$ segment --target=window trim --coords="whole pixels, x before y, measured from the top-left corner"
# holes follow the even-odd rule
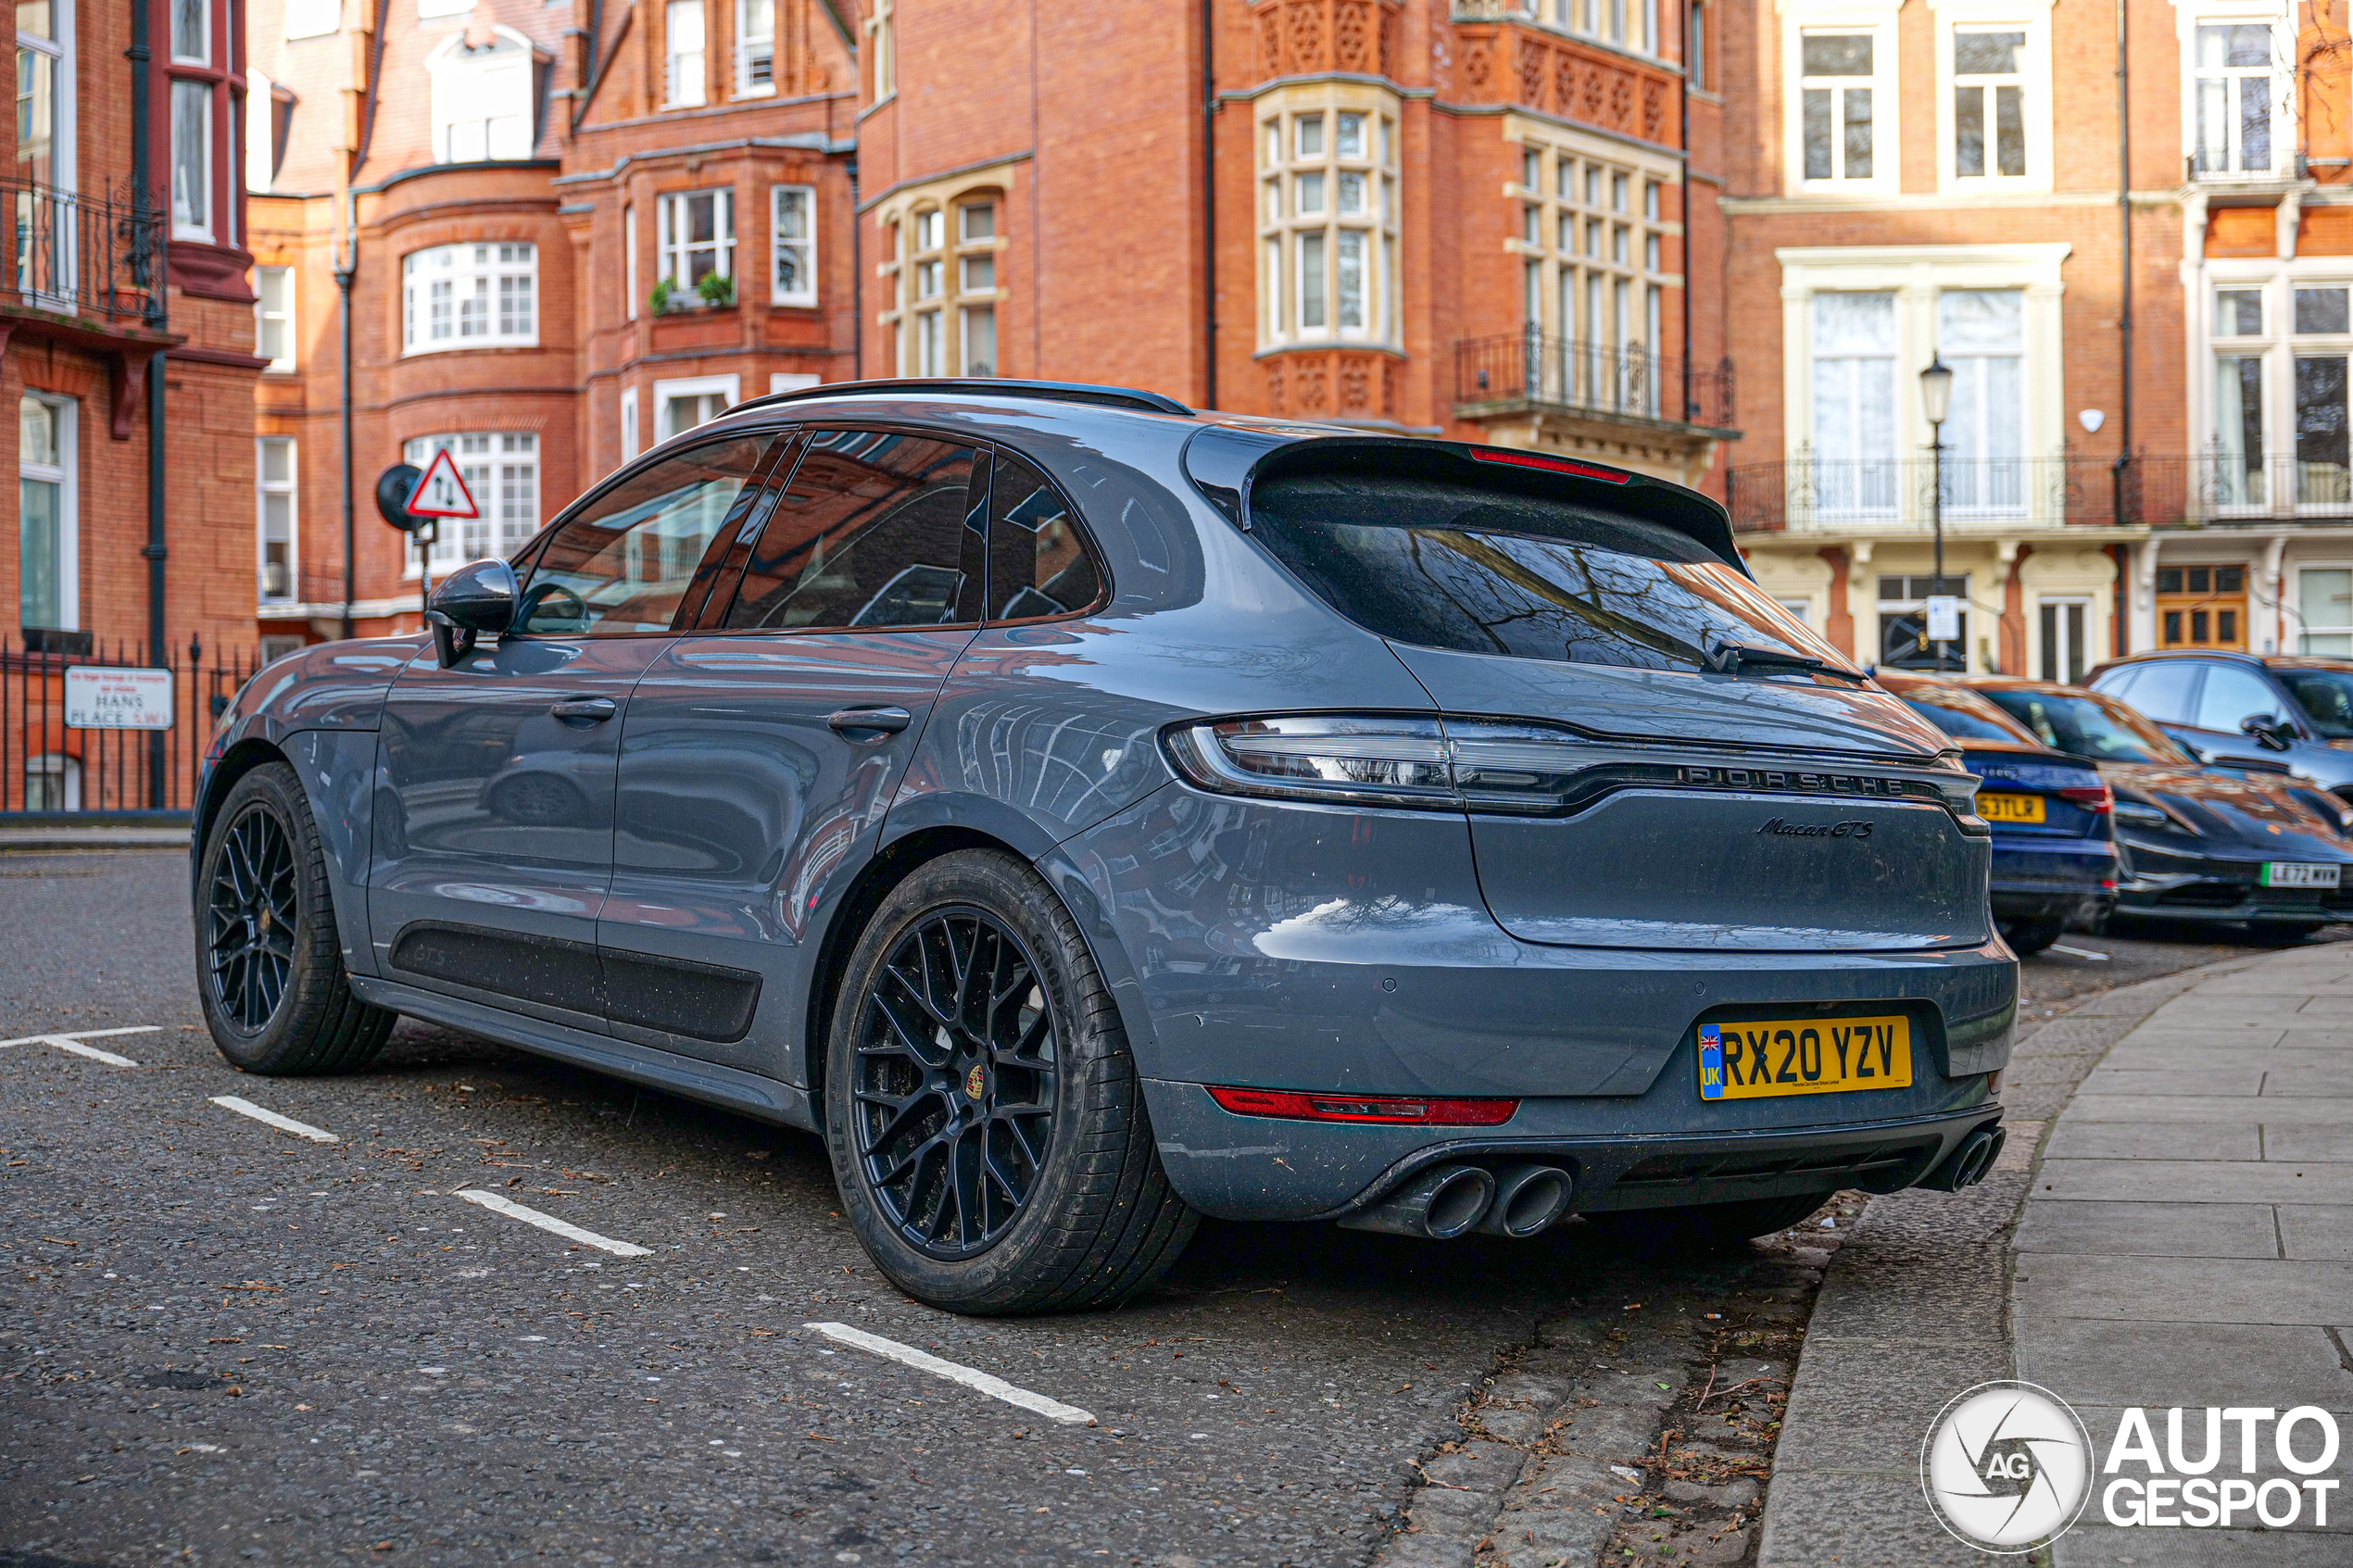
[[[265,374],[293,373],[297,370],[298,347],[296,337],[297,304],[296,283],[296,269],[291,265],[258,264],[255,270],[255,310],[257,328],[257,352],[261,345],[263,324],[272,320],[283,321],[285,354],[271,359],[264,368]],[[283,276],[284,291],[283,310],[274,316],[268,309],[268,292],[263,281],[270,273]]]
[[[711,101],[711,0],[665,0],[662,10],[661,100],[657,107],[663,111],[708,107]],[[693,52],[700,77],[694,97],[687,98],[679,95],[679,62],[686,57],[676,49],[673,36],[675,18],[683,6],[693,6],[700,19],[702,37],[699,47]]]
[[[204,54],[186,55],[180,52],[177,11],[181,0],[172,0],[167,7],[167,58],[170,64],[210,68],[213,63],[213,56],[218,41],[215,37],[215,8],[212,0],[195,0],[201,10],[201,27],[204,38]]]
[[[736,220],[736,191],[734,185],[714,185],[659,193],[656,198],[656,281],[669,280],[675,288],[692,295],[695,286],[687,282],[683,265],[689,251],[709,245],[715,246],[714,270],[722,276],[736,277],[734,262],[739,239]],[[714,241],[709,242],[669,241],[663,235],[683,231],[687,201],[703,194],[714,197]]]
[[[1822,5],[1793,3],[1782,9],[1780,65],[1783,82],[1783,186],[1789,194],[1869,195],[1893,194],[1900,190],[1903,141],[1897,15],[1902,0],[1835,0]],[[1873,37],[1873,75],[1868,79],[1873,94],[1873,174],[1866,179],[1807,179],[1805,174],[1802,39],[1806,33],[1870,33]]]
[[[28,386],[20,389],[20,398],[37,401],[50,408],[56,420],[59,461],[57,465],[27,464],[23,459],[19,444],[19,477],[59,485],[59,516],[57,558],[59,625],[53,629],[64,631],[81,630],[80,574],[81,554],[80,472],[80,400],[72,395]],[[20,506],[19,548],[20,552],[22,518]]]
[[[1270,92],[1259,100],[1252,126],[1256,303],[1252,311],[1256,346],[1261,353],[1294,347],[1402,348],[1401,290],[1395,272],[1402,226],[1403,169],[1395,153],[1403,101],[1386,88],[1320,82]],[[1341,255],[1347,233],[1359,235],[1357,325],[1342,325]],[[1340,126],[1344,115],[1363,121],[1360,150],[1343,156]],[[1355,210],[1341,211],[1342,180],[1352,176],[1362,180],[1363,202]],[[1324,313],[1321,325],[1309,325],[1303,319],[1313,282]],[[1315,211],[1303,211],[1299,192],[1312,179],[1322,194]],[[1302,151],[1302,126],[1311,121],[1321,126],[1314,151]],[[1319,264],[1311,271],[1307,251],[1309,239],[1320,241]]]
[[[2183,165],[2195,185],[2275,182],[2286,177],[2301,141],[2300,95],[2296,90],[2296,27],[2294,13],[2276,0],[2208,0],[2203,5],[2176,6],[2177,35],[2182,74],[2180,88]],[[2271,138],[2272,157],[2268,169],[2197,171],[2197,92],[2196,35],[2199,26],[2268,25],[2272,37]]]
[[[661,423],[664,406],[673,398],[724,394],[727,403],[714,419],[721,418],[742,402],[740,373],[656,380],[651,386],[651,410],[654,434],[646,449],[649,450],[713,421],[703,421],[669,436],[661,435]]]
[[[2045,192],[2052,189],[2053,150],[2050,0],[1943,0],[1936,10],[1936,119],[1938,190],[1944,194],[1994,192]],[[1957,133],[1954,99],[1957,84],[1955,64],[1955,33],[1958,31],[2018,30],[2026,34],[2019,76],[2025,94],[2021,117],[2026,144],[2024,174],[1962,176],[1957,172]],[[1989,167],[1994,164],[1994,144],[1989,135],[1986,151]]]
[[[2353,640],[2353,603],[2348,603],[2346,621],[2339,625],[2323,625],[2317,628],[2302,614],[2305,599],[2304,582],[2307,574],[2317,571],[2335,571],[2353,572],[2353,557],[2321,557],[2297,562],[2295,567],[2296,581],[2292,608],[2284,602],[2282,608],[2294,618],[2298,653],[2309,655],[2309,643],[2313,636],[2347,637]],[[2285,602],[2288,596],[2284,591],[2280,596]]]
[[[527,239],[473,239],[422,247],[401,256],[402,358],[434,353],[497,348],[535,347],[539,345],[540,299],[537,242]],[[490,283],[488,318],[493,330],[485,334],[458,335],[458,318],[453,314],[451,337],[439,341],[430,337],[430,293],[423,299],[428,314],[420,319],[417,282],[424,273],[422,258],[447,252],[521,245],[531,250],[530,263],[502,262],[493,256],[480,271],[452,268],[450,280],[466,277]],[[498,316],[496,283],[500,279],[525,275],[531,280],[532,326],[528,334],[502,333],[496,329]]]
[[[638,388],[631,386],[623,389],[619,402],[619,433],[622,465],[633,462],[642,449]]]
[[[812,183],[776,182],[770,185],[770,248],[771,304],[783,307],[812,307],[820,304],[818,282],[819,231],[817,187]],[[804,237],[789,243],[804,251],[806,259],[803,270],[809,285],[804,291],[786,292],[776,282],[778,256],[787,243],[781,234],[783,208],[786,193],[803,193],[807,199],[807,223]]]
[[[283,434],[257,434],[256,439],[257,603],[262,607],[299,603],[302,598],[300,572],[300,504],[299,438]],[[288,528],[287,547],[287,588],[283,595],[273,596],[267,592],[266,578],[268,544],[266,507],[270,496],[283,494],[287,499]],[[264,446],[272,442],[283,442],[287,452],[287,480],[282,482],[268,481],[263,455]]]
[[[1077,533],[1081,552],[1094,567],[1098,580],[1098,595],[1084,607],[1055,614],[1021,618],[988,618],[986,608],[994,596],[985,565],[981,597],[982,625],[989,630],[1072,621],[1101,614],[1116,597],[1109,561],[1066,487],[1056,480],[1045,465],[1028,454],[1000,445],[991,451],[988,467],[990,494],[987,511],[988,528],[982,540],[983,562],[993,564],[997,509],[993,483],[998,458],[1011,457],[1037,472],[1063,506]]]
[[[538,111],[536,97],[536,51],[529,39],[512,28],[501,25],[491,28],[493,42],[485,50],[470,49],[465,31],[452,31],[428,53],[423,63],[429,78],[427,114],[430,152],[434,164],[529,161],[535,154]],[[509,50],[520,50],[523,90],[523,146],[521,154],[507,158],[492,151],[485,119],[482,158],[459,160],[450,157],[449,132],[460,120],[440,118],[445,102],[479,101],[480,82],[472,93],[461,85],[449,88],[445,101],[444,80],[453,75],[477,79],[493,67],[492,56],[501,69],[514,69],[506,63]]]
[[[779,0],[770,0],[770,31],[766,40],[768,48],[769,78],[765,82],[754,82],[750,76],[752,41],[748,29],[749,11],[753,0],[735,0],[731,9],[733,69],[731,73],[731,98],[736,100],[774,96],[778,91],[776,75]]]

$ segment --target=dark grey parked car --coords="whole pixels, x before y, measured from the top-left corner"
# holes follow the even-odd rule
[[[1152,395],[1027,383],[892,383],[759,399],[643,457],[572,506],[515,558],[459,571],[434,596],[434,636],[323,646],[264,671],[226,715],[200,799],[195,883],[203,1004],[222,1051],[255,1072],[346,1072],[366,1061],[401,1011],[825,1135],[849,1215],[885,1272],[912,1295],[963,1311],[1065,1310],[1118,1300],[1173,1261],[1199,1215],[1341,1223],[1430,1236],[1533,1234],[1572,1210],[1605,1225],[1717,1239],[1769,1233],[1842,1187],[1966,1186],[1995,1155],[2018,970],[1988,921],[1988,831],[1949,743],[1783,613],[1745,574],[1720,508],[1693,492],[1573,459],[1193,412]]]
[[[2318,656],[2259,655],[2220,650],[2172,650],[2133,655],[2095,667],[2086,681],[2094,690],[2122,699],[2155,721],[2203,761],[2227,767],[2251,761],[2259,771],[2284,763],[2288,771],[2353,802],[2353,659]]]

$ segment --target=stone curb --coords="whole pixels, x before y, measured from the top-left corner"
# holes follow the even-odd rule
[[[0,853],[78,850],[187,848],[191,831],[185,827],[82,827],[0,828]]]
[[[2008,1245],[2056,1116],[2097,1061],[2159,1008],[2206,981],[2258,965],[2272,955],[2250,953],[2101,993],[2050,1022],[2023,1026],[2000,1094],[2011,1139],[1993,1175],[1958,1196],[1912,1191],[1873,1198],[1835,1256],[1802,1348],[1763,1515],[1757,1568],[1896,1568],[1982,1567],[1987,1557],[1943,1531],[1920,1497],[1917,1465],[1931,1420],[1949,1399],[1977,1382],[2015,1376]]]

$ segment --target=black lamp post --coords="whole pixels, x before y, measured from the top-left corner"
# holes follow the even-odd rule
[[[1953,371],[1943,363],[1940,354],[1919,373],[1924,413],[1931,427],[1931,519],[1933,533],[1933,597],[1944,595],[1944,563],[1942,521],[1942,456],[1941,427],[1949,416]],[[1945,639],[1936,640],[1936,669],[1941,672],[1946,666],[1947,646]]]

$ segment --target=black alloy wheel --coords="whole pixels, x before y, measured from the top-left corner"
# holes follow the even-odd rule
[[[967,905],[936,909],[901,934],[866,991],[855,1046],[854,1148],[877,1203],[905,1242],[932,1259],[967,1259],[995,1245],[1013,1224],[1038,1190],[1051,1153],[1061,1078],[1056,1022],[1035,961],[1017,935],[989,913]]]
[[[192,889],[198,994],[208,1030],[220,1052],[241,1071],[277,1074],[318,1074],[355,1071],[374,1057],[389,1034],[395,1015],[362,1001],[350,988],[330,879],[328,855],[302,784],[287,762],[274,759],[251,768],[233,782],[207,824]]]
[[[288,996],[299,925],[295,849],[283,826],[265,803],[250,802],[223,834],[208,897],[208,982],[218,1008],[243,1031],[256,1034],[266,1026]]]

